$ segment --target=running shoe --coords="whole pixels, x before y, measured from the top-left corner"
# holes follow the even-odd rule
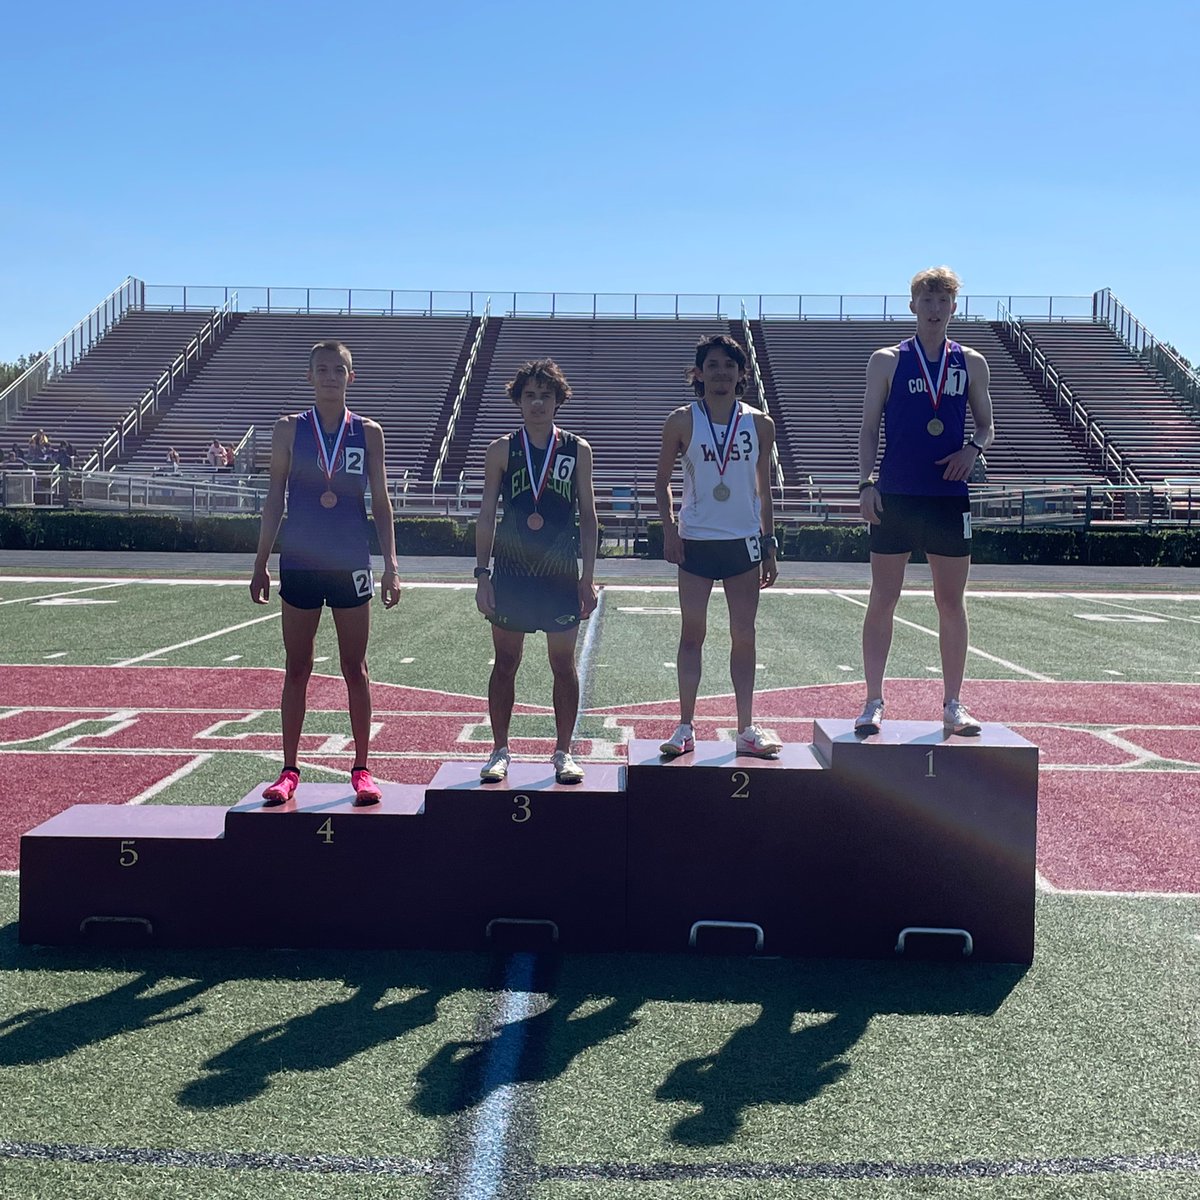
[[[286,803],[292,799],[300,781],[298,772],[292,769],[284,769],[276,782],[264,789],[262,796],[268,805],[277,805]]]
[[[577,784],[583,781],[584,772],[569,752],[559,750],[554,753],[553,760],[556,782],[560,784]]]
[[[351,770],[351,782],[356,794],[354,802],[356,806],[366,806],[380,802],[383,797],[383,793],[366,768]]]
[[[773,735],[750,724],[736,736],[736,754],[765,758],[776,757],[782,749],[782,743]]]
[[[690,723],[680,723],[669,739],[660,745],[660,753],[664,756],[672,758],[694,751],[695,743],[693,728]]]
[[[869,699],[866,703],[863,711],[856,719],[854,723],[854,732],[858,735],[874,735],[880,732],[884,706],[884,700],[880,699]]]
[[[943,712],[943,722],[945,732],[964,736],[978,736],[982,730],[981,724],[973,718],[966,708],[958,699],[954,698],[945,704]]]
[[[508,747],[504,746],[494,750],[486,763],[480,771],[480,778],[485,782],[501,782],[507,777],[511,757]]]

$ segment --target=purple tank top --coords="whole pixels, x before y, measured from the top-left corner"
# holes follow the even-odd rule
[[[926,359],[924,373],[919,358],[925,355],[917,337],[899,343],[896,368],[884,411],[885,448],[879,475],[879,488],[882,493],[934,496],[959,496],[969,494],[966,482],[943,479],[944,466],[937,465],[937,460],[960,449],[964,443],[968,382],[967,362],[962,346],[949,340],[940,401],[935,411],[929,380],[937,388],[940,362]]]

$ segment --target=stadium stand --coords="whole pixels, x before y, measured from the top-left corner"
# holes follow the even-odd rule
[[[1021,324],[1090,415],[1126,457],[1141,483],[1157,483],[1182,476],[1200,478],[1200,425],[1193,410],[1172,387],[1139,360],[1106,324],[1027,322]]]
[[[693,397],[683,373],[693,361],[697,340],[706,335],[732,333],[728,320],[522,318],[493,318],[498,327],[478,410],[459,429],[446,464],[445,479],[456,479],[461,471],[482,479],[484,451],[491,440],[516,428],[519,415],[503,388],[525,361],[543,357],[555,358],[572,386],[573,398],[563,413],[562,423],[593,445],[598,479],[618,473],[644,487],[654,479],[663,423],[670,412]],[[759,404],[752,380],[745,397],[751,404]]]
[[[252,425],[258,430],[256,468],[265,470],[269,462],[271,428],[280,414],[299,411],[312,404],[312,389],[305,379],[309,350],[316,341],[334,339],[345,342],[353,353],[356,378],[347,397],[350,409],[380,422],[385,430],[389,477],[420,470],[441,421],[448,393],[453,396],[456,366],[473,324],[469,317],[375,316],[254,313],[241,314],[216,353],[180,392],[132,457],[128,465],[152,469],[163,464],[169,446],[176,446],[185,464],[199,465],[211,439],[237,444]]]
[[[771,320],[753,323],[760,361],[767,359],[777,395],[770,397],[771,412],[787,428],[790,459],[784,466],[790,483],[854,473],[857,469],[857,450],[867,363],[872,351],[912,335],[909,322],[869,320]],[[998,438],[987,454],[989,481],[1074,478],[1082,480],[1104,478],[1072,442],[1054,413],[1025,376],[991,322],[951,322],[950,337],[978,350],[988,359]]]
[[[44,429],[54,447],[61,439],[74,444],[81,458],[90,453],[134,406],[201,328],[211,314],[200,311],[178,312],[129,311],[69,370],[55,377],[10,421],[0,429],[0,441],[6,449],[14,442],[23,447],[38,428]]]

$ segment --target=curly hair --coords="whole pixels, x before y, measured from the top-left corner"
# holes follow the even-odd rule
[[[505,391],[514,404],[519,405],[524,388],[532,381],[541,384],[548,384],[554,388],[557,398],[556,408],[566,404],[571,398],[573,393],[561,369],[552,358],[542,358],[524,363],[512,380],[505,385]]]
[[[735,395],[740,398],[746,390],[746,374],[748,362],[746,351],[733,337],[723,334],[714,334],[703,338],[697,343],[694,366],[685,370],[685,379],[691,386],[697,397],[704,398],[704,385],[700,377],[706,356],[714,349],[720,349],[730,357],[737,365],[741,376],[735,388]]]

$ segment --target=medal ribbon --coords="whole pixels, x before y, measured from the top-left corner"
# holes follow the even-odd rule
[[[936,390],[929,370],[925,354],[918,337],[913,337],[913,348],[917,356],[922,375],[926,382],[934,413],[937,413],[948,373],[949,345],[948,339],[944,340],[939,363]]]
[[[701,400],[701,405],[710,429],[715,451],[719,476],[723,478],[731,452],[733,441],[741,415],[741,402],[736,399],[728,422],[726,426],[724,442],[718,446],[716,431],[711,418],[707,403]]]
[[[559,431],[556,426],[552,426],[552,437],[548,445],[541,471],[536,483],[534,482],[533,453],[526,429],[522,426],[521,433],[524,453],[530,478],[535,510],[546,485],[551,463],[556,454],[559,441]]]
[[[327,447],[316,406],[310,410],[314,436],[318,446],[320,462],[327,481],[327,489],[332,491],[332,479],[337,457],[350,424],[350,415],[347,409],[342,425],[338,432],[331,451]]]

